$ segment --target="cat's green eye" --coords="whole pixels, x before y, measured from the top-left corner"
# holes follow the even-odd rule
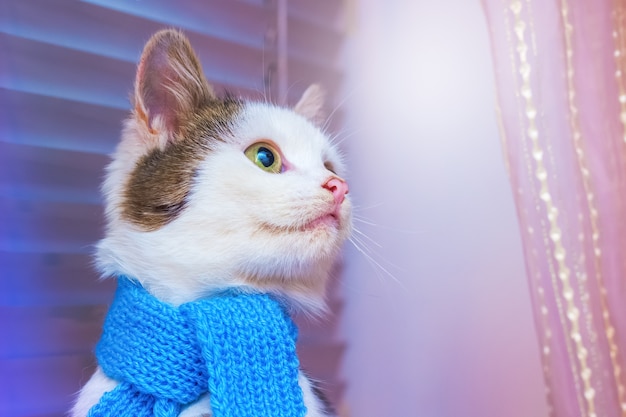
[[[280,154],[275,147],[265,142],[259,142],[252,145],[245,150],[245,154],[252,162],[265,171],[273,173],[281,173],[283,168]]]

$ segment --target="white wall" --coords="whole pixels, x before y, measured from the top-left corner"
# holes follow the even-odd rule
[[[344,360],[344,371],[349,384],[347,396],[351,417],[514,417],[547,415],[542,377],[514,207],[502,156],[494,110],[494,84],[486,25],[479,0],[393,0],[389,1],[363,0],[355,3],[354,28],[348,39],[345,60],[348,75],[345,94],[349,137],[346,142],[351,173],[351,194],[357,205],[356,214],[377,224],[376,228],[357,221],[356,226],[383,247],[375,248],[374,258],[394,275],[395,279],[376,269],[355,249],[348,249],[343,290],[347,301],[343,331],[350,344]]]

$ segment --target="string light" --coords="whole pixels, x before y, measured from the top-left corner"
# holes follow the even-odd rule
[[[520,0],[511,1],[510,8],[515,18],[514,31],[517,37],[517,50],[520,63],[519,71],[522,81],[520,92],[525,101],[528,126],[526,133],[532,144],[532,155],[536,166],[535,175],[540,185],[539,195],[547,211],[550,225],[549,235],[554,247],[553,255],[557,263],[558,276],[562,286],[562,293],[567,310],[567,317],[571,325],[570,337],[573,341],[576,349],[576,355],[581,369],[580,376],[583,382],[584,390],[583,395],[586,400],[589,417],[596,417],[595,408],[595,391],[591,385],[592,372],[587,363],[587,351],[584,347],[580,330],[580,314],[574,302],[574,294],[570,279],[571,273],[566,263],[567,255],[562,240],[562,232],[558,222],[558,210],[555,205],[548,185],[547,172],[543,159],[543,152],[539,143],[539,134],[535,117],[537,110],[533,100],[532,90],[530,81],[531,67],[527,59],[528,49],[525,39],[526,24],[521,17],[523,5]]]

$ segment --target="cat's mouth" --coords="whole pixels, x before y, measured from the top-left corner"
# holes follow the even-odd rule
[[[319,228],[328,227],[339,227],[339,218],[337,213],[331,212],[332,213],[327,213],[305,224],[302,228],[302,230],[307,231],[315,230]]]
[[[341,224],[340,213],[336,212],[329,212],[299,225],[281,226],[267,222],[262,222],[261,224],[263,229],[270,231],[272,233],[278,233],[309,232],[327,229],[339,229]]]

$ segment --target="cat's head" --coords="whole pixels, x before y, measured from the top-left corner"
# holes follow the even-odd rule
[[[228,287],[249,287],[286,296],[308,307],[321,309],[329,273],[351,228],[351,209],[343,164],[337,149],[313,122],[321,108],[321,95],[317,86],[310,87],[293,110],[269,104],[218,98],[205,79],[199,62],[185,37],[177,31],[165,30],[154,35],[144,49],[137,71],[132,114],[126,122],[121,141],[108,168],[103,187],[105,198],[107,226],[105,238],[97,245],[97,263],[104,275],[127,275],[138,280],[157,297],[175,304],[193,300]]]

